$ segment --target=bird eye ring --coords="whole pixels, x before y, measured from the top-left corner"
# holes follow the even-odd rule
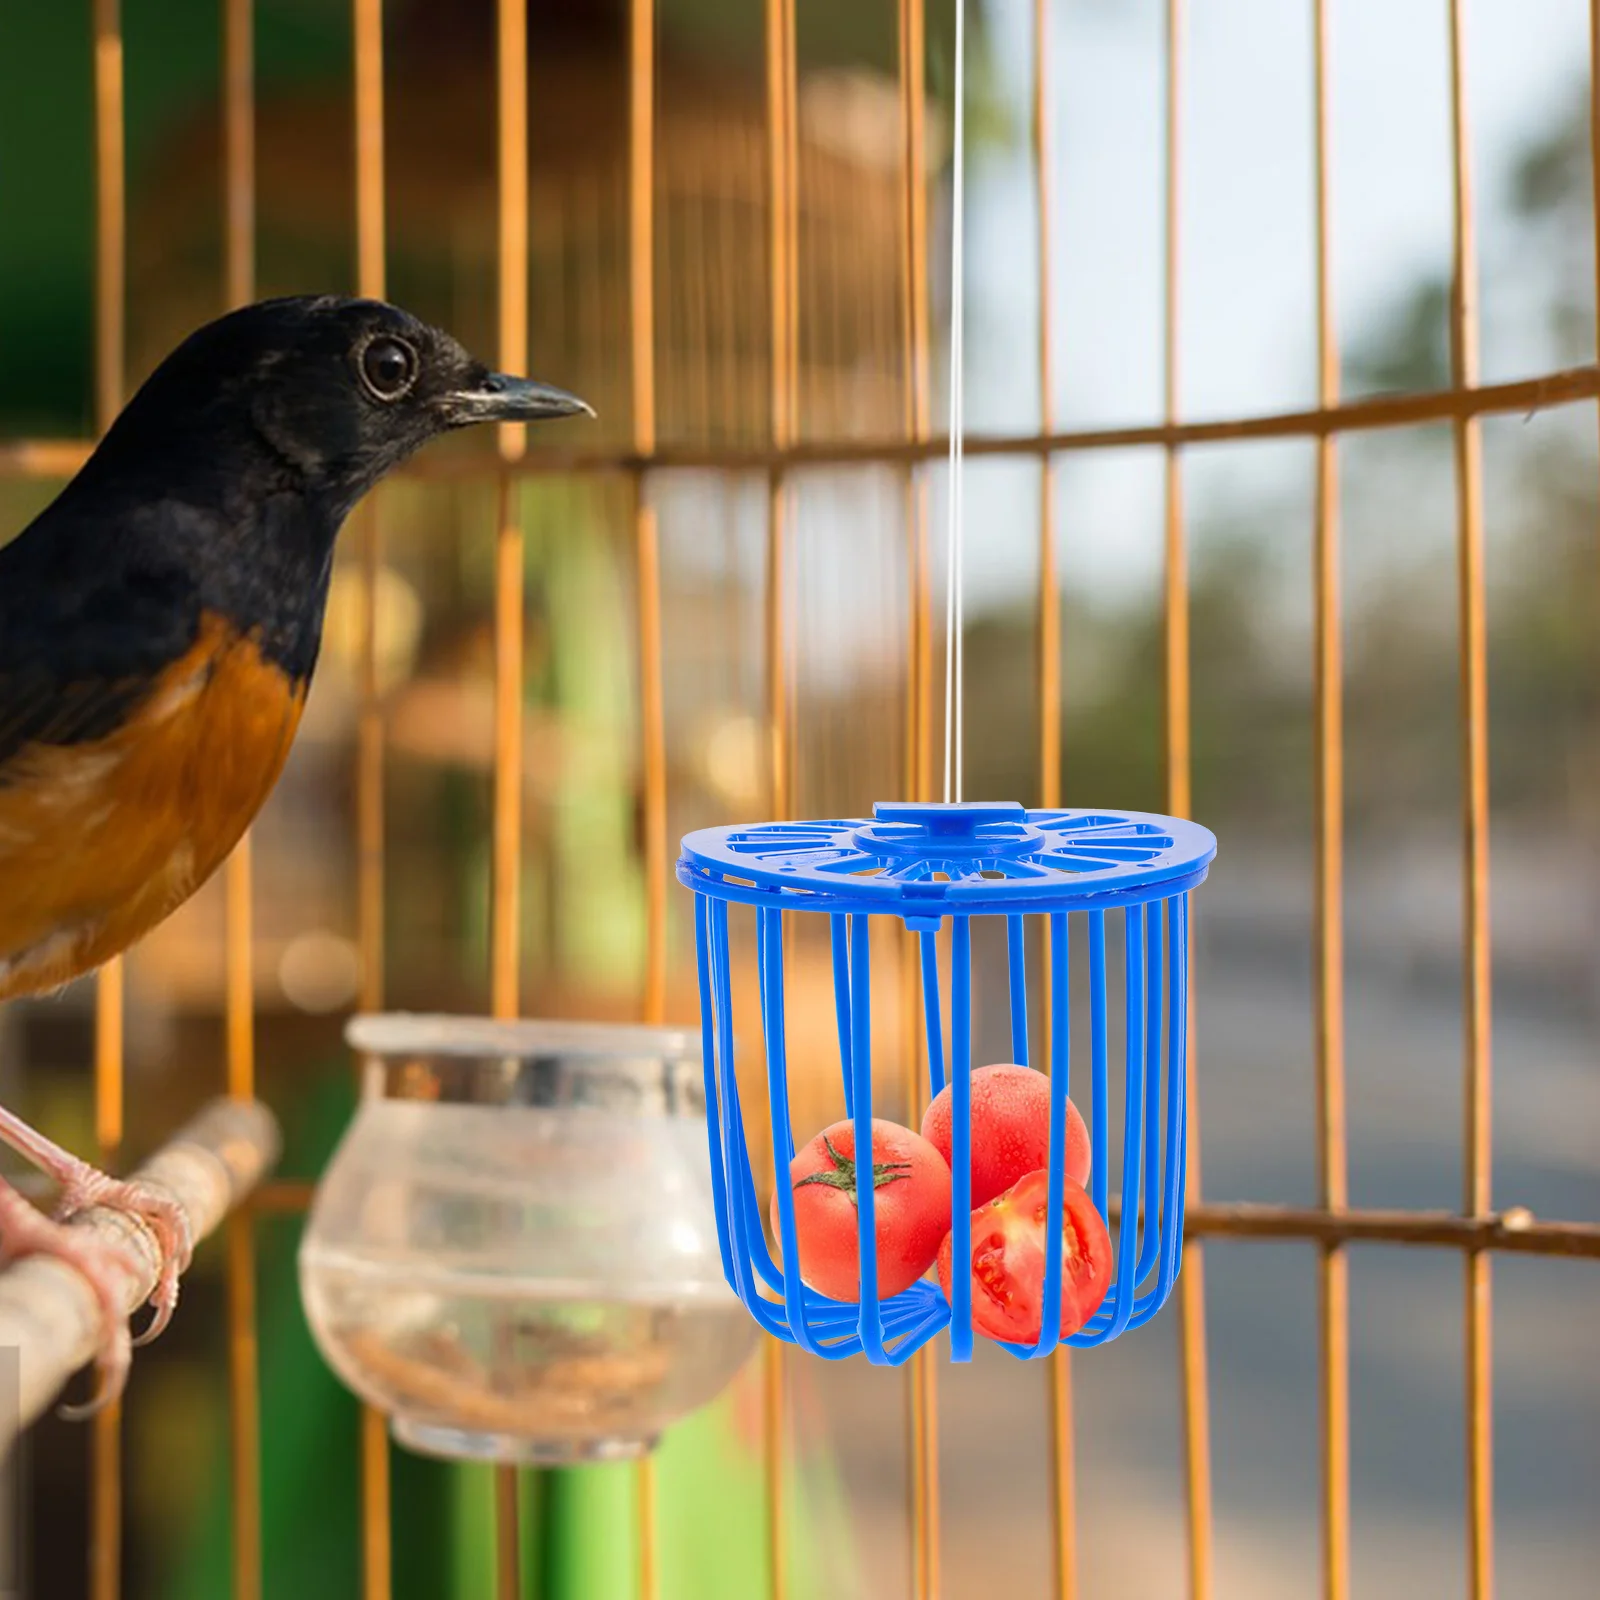
[[[416,352],[408,343],[391,336],[380,336],[371,340],[360,353],[359,368],[364,383],[375,398],[385,402],[399,399],[411,388],[416,379],[418,363]]]

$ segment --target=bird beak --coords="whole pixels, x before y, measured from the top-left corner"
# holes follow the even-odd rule
[[[595,415],[593,408],[584,400],[556,387],[534,380],[491,372],[474,389],[447,394],[444,398],[445,408],[452,426],[492,421],[526,421],[556,418],[580,414]]]

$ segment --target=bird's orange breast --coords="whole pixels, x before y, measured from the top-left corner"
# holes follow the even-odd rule
[[[301,714],[305,690],[262,656],[255,644],[218,617],[207,616],[195,645],[163,672],[135,712],[105,739],[69,745],[28,744],[0,768],[0,999],[55,987],[115,956],[171,912],[217,868],[241,837],[280,774]]]

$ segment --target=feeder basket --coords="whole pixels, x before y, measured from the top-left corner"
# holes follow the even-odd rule
[[[857,1160],[870,1165],[873,1094],[869,917],[898,918],[918,939],[930,1095],[947,1084],[938,936],[948,918],[953,1256],[958,1264],[971,1260],[970,1091],[973,1016],[971,918],[1002,917],[1006,923],[1012,1060],[1029,1064],[1027,919],[1048,919],[1050,1127],[1049,1216],[1041,1334],[1034,1344],[1004,1346],[1022,1359],[1102,1344],[1155,1316],[1170,1294],[1181,1262],[1186,1159],[1186,1075],[1189,894],[1206,876],[1217,845],[1210,831],[1187,821],[1126,811],[1033,810],[1009,803],[877,804],[873,817],[700,830],[685,837],[676,875],[694,893],[708,1131],[715,1207],[723,1272],[753,1317],[768,1332],[829,1360],[863,1351],[874,1363],[898,1365],[948,1325],[952,1360],[972,1358],[971,1274],[954,1271],[951,1302],[929,1281],[878,1299],[873,1186],[857,1191],[862,1301],[848,1304],[821,1295],[776,1265],[765,1241],[734,1066],[729,905],[753,906],[773,1148],[782,1174],[794,1156],[785,1046],[784,917],[800,913],[829,917],[839,1055],[847,1116],[854,1122]],[[1060,1338],[1065,1135],[1071,1052],[1069,946],[1071,937],[1087,938],[1090,1022],[1088,1124],[1092,1141],[1091,1195],[1114,1241],[1115,1278],[1100,1308],[1077,1333]],[[1114,1222],[1108,1204],[1111,1056],[1121,1045],[1120,1208]],[[1119,913],[1123,948],[1120,1038],[1113,1038],[1106,947],[1108,913]],[[778,1242],[783,1262],[798,1261],[792,1191],[778,1183]]]

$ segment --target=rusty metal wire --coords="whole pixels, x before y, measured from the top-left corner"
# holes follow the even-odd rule
[[[94,0],[92,16],[95,148],[95,414],[97,430],[105,431],[120,410],[125,383],[126,199],[123,48],[119,0]],[[119,1593],[123,1502],[121,1472],[121,1401],[101,1409],[92,1420],[89,1552],[89,1587],[92,1600],[115,1600]],[[121,959],[110,961],[97,978],[94,1077],[96,1139],[102,1163],[113,1162],[123,1139],[125,970]]]

